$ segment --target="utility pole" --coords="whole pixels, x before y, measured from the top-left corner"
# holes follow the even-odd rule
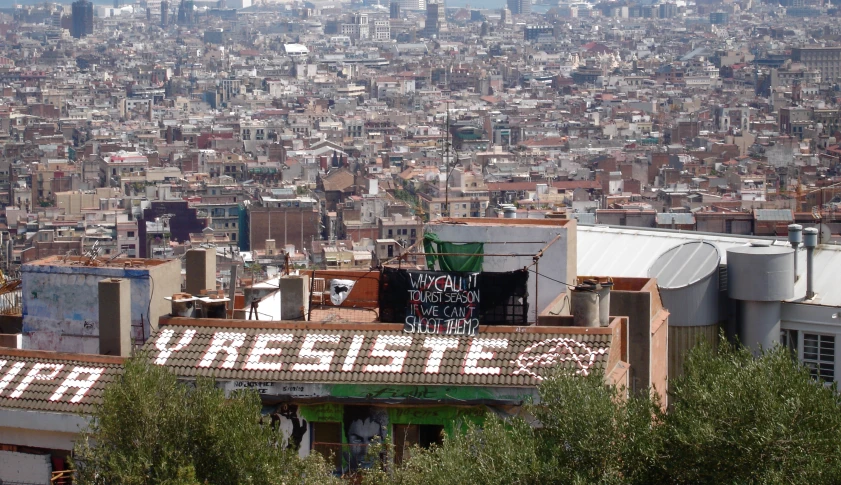
[[[449,131],[450,127],[450,114],[449,101],[446,101],[446,107],[447,111],[446,115],[445,154],[445,169],[446,173],[445,180],[445,217],[450,218],[450,210],[448,197],[449,193],[449,177],[450,155],[450,141],[449,139],[450,135]]]

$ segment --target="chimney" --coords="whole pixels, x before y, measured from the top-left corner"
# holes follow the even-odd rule
[[[596,289],[599,299],[599,321],[601,327],[607,327],[610,323],[610,308],[611,292],[613,285],[612,279],[607,281],[601,281],[596,285]]]
[[[194,316],[195,308],[195,301],[198,299],[187,293],[177,293],[169,297],[164,297],[171,302],[171,310],[170,314],[173,316],[191,318]]]
[[[799,246],[802,242],[802,226],[798,224],[789,224],[788,227],[788,240],[794,250],[794,279],[796,283],[798,277],[798,273],[797,269],[798,263],[798,253],[797,251]]]
[[[308,315],[309,289],[309,277],[306,275],[296,275],[294,276],[284,276],[279,279],[279,289],[281,293],[281,320],[293,320],[302,321],[306,320]]]
[[[215,249],[210,250],[202,249],[191,249],[186,252],[186,292],[192,295],[200,295],[202,290],[216,290],[216,258]]]
[[[131,313],[130,280],[113,278],[99,281],[98,286],[99,328],[99,352],[104,355],[129,356],[131,351]]]
[[[600,327],[600,312],[599,297],[595,285],[581,284],[571,289],[570,296],[570,310],[573,316],[574,326],[581,327]]]
[[[818,229],[814,228],[807,228],[803,230],[804,235],[803,240],[803,244],[807,252],[807,262],[806,275],[807,281],[806,300],[812,300],[815,296],[813,284],[813,258],[814,250],[818,244]]]
[[[224,290],[217,290],[217,291],[199,299],[202,303],[202,318],[219,319],[225,319],[227,315],[226,316],[227,303],[231,300],[225,297]]]

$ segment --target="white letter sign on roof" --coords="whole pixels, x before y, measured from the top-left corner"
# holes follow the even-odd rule
[[[0,394],[21,370],[25,366],[25,362],[15,362],[0,381]],[[4,367],[7,362],[5,359],[0,362],[0,370]]]
[[[293,365],[292,370],[299,371],[329,371],[335,352],[332,350],[314,350],[315,343],[320,342],[325,342],[334,344],[338,344],[341,339],[341,335],[307,334],[298,355],[302,359],[313,358],[318,360],[318,363],[306,363],[298,362]]]
[[[154,361],[158,365],[164,365],[173,352],[176,352],[181,350],[191,342],[196,333],[196,330],[190,329],[185,331],[181,338],[174,347],[170,348],[167,347],[168,342],[173,336],[175,331],[171,329],[164,329],[156,340],[155,346],[159,351],[158,358]]]
[[[361,383],[396,382],[414,384],[428,382],[428,376],[445,375],[447,383],[474,385],[528,385],[540,380],[549,368],[563,367],[584,375],[607,365],[613,336],[609,328],[596,333],[586,342],[578,341],[578,333],[540,330],[517,331],[517,337],[508,338],[509,329],[473,338],[453,335],[406,335],[398,324],[381,328],[344,324],[295,326],[281,323],[277,328],[264,328],[250,325],[228,328],[175,325],[163,328],[148,341],[145,348],[150,350],[150,361],[158,365],[172,366],[177,374],[185,372],[184,376],[213,375],[219,370],[230,370],[224,378],[240,381],[281,382],[335,382],[337,371],[344,373],[361,372],[353,378]],[[0,361],[0,391],[16,386],[31,364],[17,366],[14,359],[7,363]],[[56,379],[57,383],[65,379],[73,366],[86,364],[75,362],[66,366]],[[467,376],[487,376],[478,381]],[[184,365],[196,368],[191,373]],[[103,365],[105,375],[110,371]]]
[[[424,372],[428,374],[435,374],[439,373],[440,365],[446,351],[452,349],[457,349],[459,345],[459,339],[454,337],[444,338],[446,337],[427,337],[424,342],[423,347],[431,349]]]
[[[260,362],[262,356],[281,355],[282,348],[267,348],[269,342],[292,342],[294,338],[292,334],[259,334],[243,368],[249,370],[264,370],[275,371],[280,370],[282,366],[282,362]]]
[[[63,364],[36,363],[20,383],[13,393],[8,397],[13,398],[17,398],[21,396],[25,390],[33,380],[53,380],[59,371],[63,368]],[[45,374],[41,373],[41,369],[52,369],[51,373]]]
[[[508,339],[490,339],[474,338],[466,355],[463,370],[463,374],[500,374],[501,370],[500,367],[478,367],[478,360],[490,360],[494,358],[495,352],[484,352],[485,348],[508,348]]]
[[[399,373],[402,371],[404,362],[408,352],[407,350],[387,350],[387,345],[393,345],[401,347],[410,347],[413,339],[409,336],[400,336],[378,335],[370,355],[373,357],[387,357],[392,359],[389,364],[376,365],[368,364],[362,369],[365,372]]]
[[[365,336],[363,335],[354,335],[354,336],[342,367],[342,371],[348,372],[353,370],[354,365],[361,349]]]
[[[81,401],[86,394],[99,378],[105,369],[101,368],[82,367],[76,366],[50,398],[50,401],[56,401],[60,399],[69,388],[76,388],[77,390],[75,394],[70,400],[73,404]],[[85,374],[89,377],[85,379],[78,379],[81,374]]]
[[[212,341],[198,367],[210,367],[215,359],[220,350],[224,350],[227,354],[225,360],[220,367],[225,368],[233,368],[238,356],[238,348],[243,345],[246,337],[246,333],[224,332],[215,332]]]

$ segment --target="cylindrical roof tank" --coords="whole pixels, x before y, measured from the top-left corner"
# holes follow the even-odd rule
[[[718,324],[719,318],[719,273],[720,255],[716,246],[707,242],[695,241],[676,246],[663,253],[653,264],[649,270],[649,276],[657,279],[658,286],[663,304],[669,311],[669,326],[705,326]]]
[[[728,248],[727,255],[728,293],[732,299],[751,301],[780,301],[789,299],[793,297],[794,267],[794,251],[791,247],[779,246],[772,246],[766,241],[752,243],[748,246]]]

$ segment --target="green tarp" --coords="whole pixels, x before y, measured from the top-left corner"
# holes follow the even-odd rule
[[[483,243],[454,243],[441,241],[434,233],[425,233],[423,240],[427,263],[429,270],[436,270],[435,264],[438,262],[438,270],[446,272],[481,272],[483,263]],[[459,256],[449,255],[454,253],[461,254],[465,254],[465,256]],[[443,253],[448,255],[441,255],[434,253]]]

